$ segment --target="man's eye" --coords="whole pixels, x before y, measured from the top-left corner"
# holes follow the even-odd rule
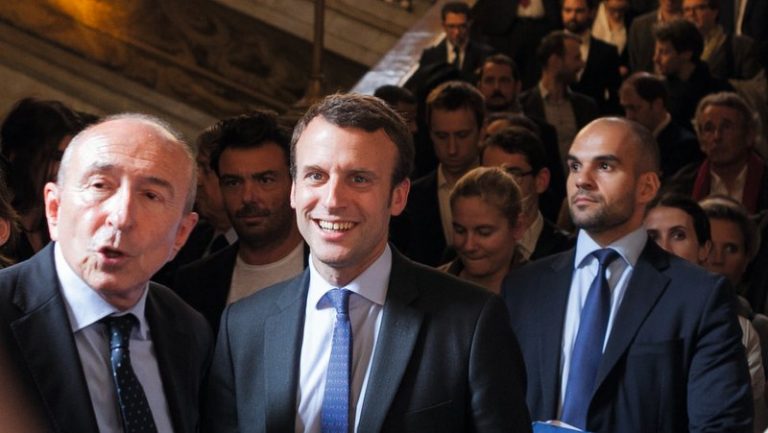
[[[568,168],[570,172],[577,172],[580,170],[581,166],[579,163],[574,162],[570,162],[569,164],[568,162]]]
[[[685,232],[681,230],[677,231],[674,231],[672,234],[672,238],[679,241],[686,240],[687,238],[687,236]]]

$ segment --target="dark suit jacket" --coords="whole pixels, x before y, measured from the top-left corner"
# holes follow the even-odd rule
[[[552,255],[567,250],[573,246],[573,239],[557,227],[550,221],[545,218],[543,227],[538,239],[534,250],[530,257],[531,261]]]
[[[483,61],[492,53],[493,49],[489,46],[482,44],[470,39],[467,43],[464,56],[464,60],[460,69],[460,75],[463,80],[471,83],[474,85],[476,81],[475,71],[482,66]],[[447,43],[444,38],[440,43],[423,51],[419,61],[420,67],[414,75],[420,77],[428,71],[433,70],[437,66],[443,64],[448,65],[447,58]],[[426,80],[430,77],[423,77],[421,78]]]
[[[232,277],[239,247],[239,242],[235,243],[209,256],[189,264],[179,269],[173,287],[177,294],[186,302],[205,317],[212,329],[217,333],[222,312],[226,306],[231,286]],[[304,264],[306,268],[309,248],[305,248]]]
[[[629,61],[631,72],[644,71],[654,73],[654,68],[653,58],[655,47],[655,39],[653,35],[653,29],[657,22],[658,9],[654,10],[639,16],[634,19],[629,29],[627,40],[627,48],[629,52]]]
[[[61,432],[98,433],[94,412],[78,352],[70,325],[54,264],[52,242],[29,260],[0,271],[0,337],[15,364],[18,376],[26,385],[36,402],[40,404],[51,430]],[[199,427],[199,408],[204,377],[210,363],[213,338],[210,330],[201,316],[185,304],[171,290],[151,282],[146,303],[146,316],[152,331],[152,339],[165,394],[175,432],[195,432]]]
[[[725,280],[668,253],[649,240],[637,263],[618,312],[597,373],[596,386],[588,411],[587,430],[593,432],[750,432],[752,407],[750,380],[732,295]],[[533,420],[555,419],[557,415],[560,387],[561,341],[574,264],[575,249],[530,264],[509,274],[504,283],[503,294],[510,312],[513,327],[522,347],[528,374],[527,399]]]
[[[522,391],[525,382],[521,357],[502,302],[498,297],[449,275],[415,264],[394,251],[388,291],[358,428],[358,432],[530,432],[530,423]],[[296,415],[299,367],[309,275],[308,271],[293,280],[268,288],[227,307],[222,319],[207,398],[206,426],[213,432],[293,432]]]
[[[765,25],[768,21],[768,2],[761,0],[749,0],[746,6],[742,28],[742,32],[756,41],[760,44],[765,44],[768,39],[768,26]],[[720,0],[719,16],[718,19],[728,33],[733,33],[734,27],[734,16],[735,12],[733,0]]]
[[[519,0],[478,0],[473,7],[474,28],[478,33],[494,35],[505,35],[511,32],[513,26],[518,22],[517,11]],[[561,26],[560,6],[558,0],[543,0],[545,12],[544,18],[553,29]]]
[[[415,181],[411,186],[406,208],[401,215],[393,219],[392,224],[397,227],[392,232],[392,242],[411,259],[423,264],[434,267],[446,262],[445,258],[448,242],[445,237],[441,220],[437,192],[437,170],[433,170],[431,173]]]
[[[719,46],[715,48],[706,62],[710,70],[712,76],[719,79],[751,79],[760,72],[761,66],[758,57],[758,47],[753,39],[747,36],[739,35],[727,34],[725,41]]]
[[[577,92],[570,92],[570,98],[576,122],[578,128],[581,128],[599,116],[599,109],[593,99]],[[528,116],[537,118],[546,122],[547,121],[542,98],[538,84],[530,89],[520,94],[520,103],[524,113]]]
[[[571,86],[572,90],[590,97],[597,103],[601,114],[605,115],[622,113],[619,102],[618,91],[622,80],[619,72],[620,60],[616,47],[591,36],[589,46],[589,52],[587,60],[579,81]]]
[[[153,281],[170,287],[173,283],[175,275],[179,268],[192,262],[203,258],[209,245],[212,241],[215,233],[214,227],[208,221],[199,221],[192,231],[187,241],[172,260],[164,265],[152,278]]]
[[[697,137],[691,131],[672,120],[665,128],[661,130],[656,138],[659,147],[662,178],[663,180],[672,176],[685,166],[691,163],[699,162],[704,159],[704,155],[701,151]]]

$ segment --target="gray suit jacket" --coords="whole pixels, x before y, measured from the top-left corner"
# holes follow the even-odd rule
[[[530,422],[523,395],[525,384],[521,354],[508,323],[508,316],[499,297],[447,275],[417,264],[393,251],[393,265],[376,348],[357,432],[530,432]],[[210,380],[204,423],[207,432],[291,432],[295,427],[300,359],[309,271],[294,279],[265,289],[228,307],[223,314]]]
[[[13,369],[30,394],[34,404],[41,408],[49,431],[79,433],[99,433],[89,393],[55,269],[53,254],[54,249],[52,243],[28,260],[0,272],[0,343],[7,348]],[[185,304],[167,288],[151,282],[146,304],[146,316],[152,331],[152,337],[164,390],[175,432],[195,432],[199,427],[199,406],[203,380],[211,358],[212,334],[204,319]]]

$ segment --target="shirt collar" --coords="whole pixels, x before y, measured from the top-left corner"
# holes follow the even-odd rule
[[[633,267],[635,266],[646,244],[648,237],[645,227],[641,225],[640,227],[605,247],[613,249],[618,252],[625,261]],[[576,269],[584,267],[589,261],[585,260],[595,251],[603,248],[592,239],[586,231],[580,229],[577,241],[574,265]]]
[[[120,315],[131,313],[139,320],[139,335],[141,339],[147,339],[149,328],[145,316],[145,310],[148,282],[137,304],[124,312],[110,304],[80,278],[65,260],[60,245],[55,241],[54,248],[54,259],[56,271],[62,290],[62,294],[66,305],[72,333],[75,333],[89,326],[110,315]]]
[[[383,306],[386,300],[392,263],[392,252],[388,244],[384,251],[370,266],[343,288],[347,289],[363,297],[373,303]],[[310,255],[309,266],[310,278],[307,301],[308,305],[313,305],[319,308],[325,307],[330,305],[324,296],[328,291],[338,287],[331,284],[322,277],[315,267],[311,256]]]
[[[524,233],[517,245],[521,248],[526,259],[529,259],[535,249],[538,240],[543,229],[544,221],[543,216],[539,210],[535,219]]]

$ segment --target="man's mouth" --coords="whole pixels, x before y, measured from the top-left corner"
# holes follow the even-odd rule
[[[316,220],[320,228],[325,231],[339,232],[343,232],[347,231],[351,229],[355,226],[355,223],[351,222],[328,221],[320,220]]]

